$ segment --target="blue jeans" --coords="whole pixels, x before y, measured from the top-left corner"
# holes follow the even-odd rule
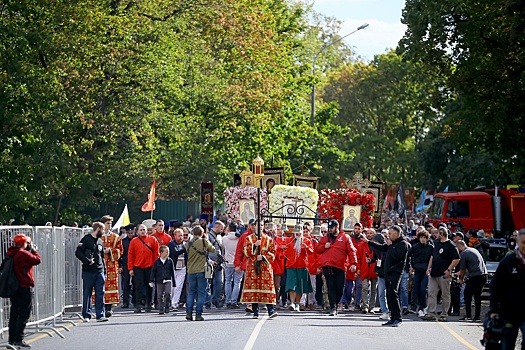
[[[351,303],[354,290],[354,285],[355,281],[351,280],[346,280],[344,286],[342,297],[340,299],[339,303],[344,304],[349,304]]]
[[[386,286],[385,279],[379,277],[378,280],[378,285],[377,289],[378,291],[378,295],[381,312],[382,313],[387,313],[389,312],[387,304],[386,295]]]
[[[404,270],[401,277],[401,282],[399,288],[399,292],[401,301],[401,305],[403,309],[408,309],[409,303],[409,295],[408,291],[409,279],[409,273],[405,270]]]
[[[214,271],[212,279],[208,281],[208,285],[206,289],[206,299],[205,303],[209,305],[211,301],[215,304],[220,303],[223,290],[224,280],[224,267],[219,271]]]
[[[196,300],[196,315],[202,315],[204,303],[206,298],[206,288],[208,284],[203,271],[198,273],[190,274],[188,276],[188,287],[186,305],[186,313],[192,313],[194,305]]]
[[[234,266],[230,267],[225,267],[225,298],[226,304],[232,304],[237,303],[238,296],[240,291],[241,281],[242,283],[243,271],[236,272]]]
[[[418,309],[421,310],[425,309],[427,305],[426,300],[427,289],[428,283],[428,277],[425,271],[415,271],[413,279],[414,282],[413,287],[417,295],[418,305]]]
[[[104,302],[104,290],[105,278],[102,272],[88,272],[82,271],[83,289],[83,297],[82,314],[83,318],[91,318],[92,310],[92,294],[94,288],[95,294],[95,310],[96,318],[99,319],[105,315]]]

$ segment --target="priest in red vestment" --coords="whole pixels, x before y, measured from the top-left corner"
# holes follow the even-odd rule
[[[112,314],[112,305],[119,303],[119,296],[118,279],[119,271],[118,261],[123,253],[123,249],[122,242],[117,234],[111,231],[112,221],[113,223],[113,217],[106,215],[101,218],[101,222],[105,225],[103,234],[101,238],[104,246],[104,253],[106,269],[106,276],[104,300],[105,308],[105,316],[109,318]]]
[[[255,232],[247,236],[243,246],[243,254],[246,258],[245,282],[241,298],[241,303],[252,303],[253,317],[258,319],[259,313],[259,303],[266,304],[269,317],[273,318],[277,316],[274,307],[276,302],[272,264],[275,257],[275,248],[273,240],[267,235],[261,232],[259,238]]]

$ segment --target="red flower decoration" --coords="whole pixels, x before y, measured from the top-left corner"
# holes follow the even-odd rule
[[[373,194],[368,193],[362,194],[355,189],[343,188],[337,189],[326,189],[321,191],[318,206],[318,212],[320,217],[327,217],[336,219],[341,223],[343,219],[343,209],[344,205],[361,206],[361,214],[360,221],[364,227],[372,227],[373,221],[373,212],[375,209],[375,199]]]

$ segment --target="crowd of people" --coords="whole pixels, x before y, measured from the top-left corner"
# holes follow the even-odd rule
[[[308,221],[290,230],[286,226],[250,219],[246,226],[241,222],[219,218],[209,224],[204,216],[197,220],[165,225],[163,220],[147,220],[136,226],[132,224],[122,228],[119,235],[111,230],[113,217],[105,216],[92,224],[93,231],[82,238],[76,250],[76,257],[82,262],[83,298],[82,316],[87,323],[95,316],[96,322],[106,322],[112,315],[112,307],[120,304],[122,308],[134,308],[135,313],[158,311],[161,315],[184,308],[188,321],[203,321],[205,309],[216,308],[243,309],[254,318],[258,318],[264,305],[269,318],[277,317],[279,309],[298,313],[304,310],[325,310],[331,317],[343,312],[359,312],[377,315],[383,326],[400,327],[404,316],[413,313],[422,320],[446,322],[450,316],[461,316],[460,321],[481,322],[481,294],[486,282],[487,272],[479,240],[471,234],[453,233],[445,226],[417,226],[412,222],[405,227],[395,225],[376,231],[357,222],[351,231],[342,231],[338,221],[331,220],[314,227]],[[500,317],[508,321],[507,343],[515,342],[519,328],[524,331],[525,312],[515,313],[510,311],[514,306],[520,310],[525,307],[518,297],[524,291],[525,255],[525,230],[513,232],[511,251],[500,264],[491,289],[490,318]],[[38,252],[28,249],[31,259],[27,257],[27,264],[38,264]],[[10,320],[10,342],[19,343],[18,330],[12,334]],[[18,251],[28,246],[19,238],[16,246]],[[465,311],[460,315],[462,301]]]

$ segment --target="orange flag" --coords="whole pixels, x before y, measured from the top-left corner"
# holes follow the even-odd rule
[[[141,211],[146,212],[155,210],[156,183],[155,179],[151,186],[150,193],[149,191],[148,197],[148,201],[144,203],[141,209]]]

